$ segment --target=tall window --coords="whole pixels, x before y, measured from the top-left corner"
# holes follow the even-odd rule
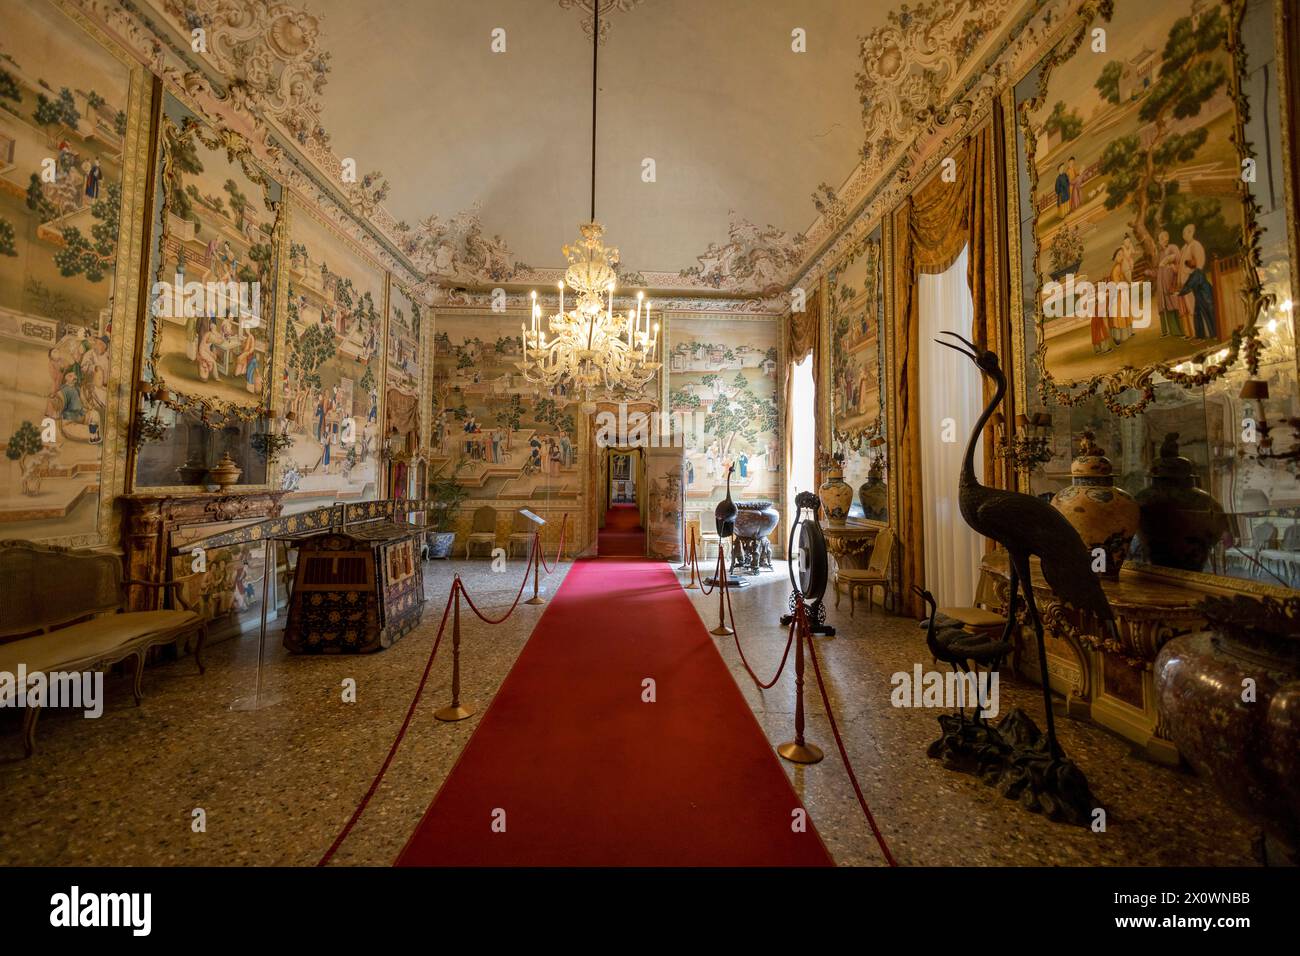
[[[941,606],[969,606],[973,604],[984,540],[966,525],[958,508],[958,484],[967,441],[983,406],[982,379],[976,366],[968,358],[935,342],[941,330],[950,330],[970,338],[973,321],[973,303],[967,280],[968,252],[964,249],[944,274],[919,276],[920,430],[922,473],[925,585]],[[976,479],[982,479],[982,439],[975,449]]]
[[[792,365],[791,399],[788,420],[791,424],[787,439],[790,449],[790,467],[788,473],[789,484],[787,497],[790,520],[794,519],[794,496],[801,491],[814,491],[815,457],[815,388],[813,378],[814,355],[810,352],[801,362]]]

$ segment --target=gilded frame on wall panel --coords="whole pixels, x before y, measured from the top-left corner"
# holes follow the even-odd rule
[[[894,251],[893,216],[885,216],[882,220],[882,268],[881,293],[883,297],[882,350],[884,365],[882,384],[884,391],[885,436],[888,462],[896,462],[900,460],[897,444],[897,397],[899,392],[894,359],[896,338],[894,272]],[[889,512],[886,526],[897,528],[900,503],[900,484],[887,463],[886,468]],[[898,563],[894,562],[894,574],[898,575]]]
[[[272,180],[254,157],[250,145],[240,134],[223,128],[212,129],[191,114],[177,122],[163,112],[159,128],[161,206],[156,224],[159,232],[155,288],[167,288],[183,277],[169,255],[171,245],[186,264],[199,263],[209,285],[257,281],[261,293],[256,326],[238,315],[222,333],[226,372],[230,373],[228,340],[235,335],[244,346],[237,358],[234,379],[245,376],[245,387],[216,385],[223,382],[209,337],[216,337],[216,322],[205,335],[208,315],[171,317],[185,319],[186,359],[197,364],[200,381],[167,380],[163,375],[167,318],[181,292],[169,304],[162,295],[153,296],[148,310],[149,344],[141,369],[142,390],[178,413],[194,413],[211,429],[236,421],[254,421],[271,415],[274,374],[277,361],[278,300],[282,285],[279,274],[286,229],[282,188]],[[231,176],[224,185],[234,217],[231,221],[221,195],[204,195],[195,183],[181,184],[185,173],[196,174],[204,169],[194,150],[197,144],[219,159],[224,151],[228,172],[241,170],[250,185],[260,188],[262,208],[269,214],[270,224],[253,221],[252,204]],[[199,236],[177,236],[173,225],[193,221],[200,206],[227,231],[211,238],[201,259],[185,254],[183,246]],[[230,241],[233,233],[248,245],[244,265]],[[230,390],[248,392],[249,399],[228,397]]]
[[[1269,300],[1259,277],[1260,249],[1255,204],[1244,177],[1233,175],[1232,197],[1241,215],[1220,216],[1220,201],[1189,189],[1183,194],[1174,170],[1149,188],[1159,188],[1165,213],[1184,219],[1181,250],[1171,235],[1157,260],[1142,277],[1134,268],[1138,242],[1147,246],[1148,259],[1159,238],[1151,233],[1150,221],[1158,212],[1139,181],[1126,191],[1112,193],[1109,186],[1126,182],[1122,162],[1147,134],[1164,136],[1167,164],[1192,162],[1205,141],[1230,134],[1237,167],[1251,160],[1244,133],[1248,107],[1241,86],[1246,52],[1239,33],[1246,0],[1213,0],[1195,25],[1190,15],[1175,19],[1169,28],[1199,37],[1222,37],[1222,46],[1195,50],[1185,62],[1212,79],[1216,69],[1222,71],[1229,130],[1209,132],[1207,124],[1175,133],[1163,110],[1148,118],[1143,112],[1147,89],[1157,90],[1164,79],[1153,61],[1163,55],[1147,51],[1126,65],[1109,53],[1095,85],[1120,114],[1139,103],[1129,138],[1113,140],[1097,162],[1082,169],[1062,154],[1053,186],[1056,203],[1040,201],[1036,153],[1040,135],[1030,114],[1041,111],[1052,97],[1052,73],[1077,55],[1088,56],[1095,26],[1113,21],[1113,0],[1088,0],[1071,21],[1067,32],[1039,64],[1038,93],[1018,106],[1016,127],[1023,144],[1030,185],[1037,343],[1034,357],[1040,395],[1051,403],[1071,407],[1098,393],[1112,412],[1126,417],[1140,413],[1154,398],[1155,376],[1187,386],[1202,385],[1222,376],[1243,355],[1253,373],[1260,348],[1255,321]],[[1052,280],[1062,283],[1078,269],[1087,250],[1098,260],[1113,245],[1109,273],[1081,274],[1079,278],[1125,282],[1150,279],[1149,326],[1141,325],[1133,303],[1112,300],[1092,311],[1096,318],[1076,317],[1070,328],[1051,337],[1045,335],[1044,281],[1040,263],[1041,229],[1056,207],[1051,246]],[[1094,356],[1086,356],[1086,342],[1069,344],[1084,355],[1078,377],[1060,383],[1049,367],[1048,338],[1091,334]],[[1227,254],[1219,300],[1205,272],[1218,276],[1196,234],[1199,225],[1220,234],[1225,250],[1238,233],[1243,254],[1238,264]],[[1060,147],[1082,136],[1088,121],[1061,99],[1040,126],[1044,136],[1058,138]],[[1135,364],[1100,358],[1133,342],[1137,333],[1148,329]],[[1209,86],[1200,100],[1171,106],[1177,118],[1196,117],[1219,90]],[[1130,212],[1138,217],[1137,242],[1130,234],[1101,236],[1102,231],[1132,224],[1111,221]],[[1097,188],[1085,197],[1086,180],[1097,173],[1109,175],[1104,199]],[[1078,233],[1098,232],[1089,251]],[[1168,81],[1181,90],[1193,85],[1176,76]],[[1164,338],[1188,340],[1171,351]],[[1139,393],[1135,401],[1120,401],[1128,389]],[[1194,204],[1216,202],[1216,209],[1206,212]],[[1119,30],[1110,29],[1110,43],[1118,43]],[[1018,143],[1007,169],[1021,156]],[[1184,311],[1180,333],[1165,324],[1176,325]],[[1234,325],[1225,336],[1220,321]],[[1210,125],[1223,117],[1219,114],[1204,121]],[[1239,291],[1241,306],[1229,290]],[[1018,208],[1012,222],[1022,222]]]
[[[119,65],[126,85],[115,132],[121,137],[120,174],[116,231],[108,236],[92,235],[92,244],[81,233],[80,260],[99,254],[105,278],[111,275],[112,285],[101,314],[107,341],[108,373],[102,387],[99,433],[98,481],[93,496],[96,508],[95,519],[67,533],[44,534],[29,526],[19,535],[69,547],[114,546],[118,539],[114,501],[122,493],[125,480],[124,451],[130,428],[130,389],[120,385],[130,381],[136,334],[135,316],[141,266],[141,230],[145,215],[143,204],[149,181],[148,161],[152,83],[148,71],[115,40],[68,0],[32,3],[32,9],[54,11],[57,17],[67,17],[69,31],[82,33]],[[98,105],[88,101],[74,126],[91,128],[104,117],[96,111],[106,105],[101,97]],[[76,84],[69,103],[82,108],[81,97],[97,95],[90,83]],[[114,244],[106,261],[97,244],[107,239]],[[76,158],[76,136],[69,136],[69,155]],[[51,302],[61,298],[60,290],[45,289]],[[80,274],[85,270],[74,265],[75,272],[62,272],[66,277]],[[41,130],[48,135],[58,127],[41,124]],[[61,251],[76,256],[77,250],[65,245]],[[85,192],[98,203],[98,193]],[[62,162],[64,150],[59,146],[57,154]],[[0,523],[0,535],[5,534],[5,525]],[[73,122],[61,117],[56,123]]]
[[[326,214],[295,190],[285,187],[281,207],[283,220],[277,302],[276,352],[275,381],[282,384],[271,391],[271,415],[280,422],[291,409],[296,416],[288,431],[297,442],[313,440],[309,392],[324,399],[324,382],[314,387],[293,380],[304,372],[293,365],[301,346],[289,340],[289,325],[308,327],[314,324],[346,323],[345,311],[356,322],[347,335],[360,330],[374,312],[374,341],[367,340],[368,357],[364,363],[330,346],[330,357],[312,364],[317,373],[328,364],[333,372],[364,370],[355,383],[361,386],[367,373],[374,377],[373,410],[368,415],[354,394],[348,407],[334,410],[353,412],[333,422],[335,441],[314,440],[322,447],[337,444],[341,419],[351,417],[362,423],[357,431],[365,432],[372,417],[377,429],[385,419],[387,347],[386,337],[390,273]],[[286,513],[340,496],[350,480],[347,476],[325,488],[300,490],[278,460],[272,478],[277,488],[290,492],[285,501]],[[382,434],[365,438],[371,447],[364,457],[374,457],[374,497],[383,497],[385,478]],[[317,317],[311,322],[299,311],[309,302]],[[292,286],[300,277],[304,283],[291,303]],[[337,476],[323,457],[317,466]],[[319,240],[322,248],[308,248],[306,241]],[[359,276],[365,285],[358,290],[352,277]],[[319,344],[309,350],[319,358]]]
[[[825,419],[829,424],[830,450],[845,454],[845,479],[856,488],[861,467],[850,469],[851,456],[858,456],[857,466],[861,464],[863,449],[876,439],[885,439],[879,446],[888,462],[889,395],[887,370],[890,357],[888,346],[888,312],[886,306],[885,236],[883,220],[870,225],[825,274],[822,333],[826,356],[825,393],[822,404]],[[876,377],[876,393],[873,419],[863,423],[863,414],[851,415],[847,409],[838,407],[847,389],[864,383],[849,383],[841,380],[854,369],[845,347],[851,336],[851,319],[860,309],[865,323],[857,343],[869,353],[866,360],[874,364]],[[843,284],[847,272],[861,260],[865,270],[861,289]],[[888,525],[892,511],[883,520],[864,516],[864,520],[873,525]],[[893,490],[893,482],[887,482],[886,509]]]
[[[432,403],[432,377],[429,373],[430,346],[432,340],[430,310],[396,275],[390,272],[386,292],[386,310],[384,384],[386,406],[388,390],[395,386],[389,379],[395,363],[400,367],[401,354],[396,361],[392,353],[395,344],[402,340],[394,336],[393,322],[398,305],[394,291],[412,308],[412,317],[419,329],[413,357],[416,367],[412,386],[416,403],[417,424],[415,448],[412,459],[426,458],[429,441],[430,424],[429,420]],[[386,408],[386,416],[392,410]]]

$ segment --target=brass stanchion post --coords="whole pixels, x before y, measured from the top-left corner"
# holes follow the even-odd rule
[[[735,633],[733,629],[726,624],[726,604],[727,578],[722,551],[720,547],[718,558],[719,562],[718,571],[715,578],[719,592],[720,618],[719,625],[709,632],[715,636],[728,636]]]
[[[691,547],[693,536],[692,530],[684,520],[683,523],[683,547],[684,559],[683,563],[677,570],[685,570],[690,566],[692,557]]]
[[[690,569],[690,574],[688,582],[683,588],[688,590],[695,589],[700,589],[699,579],[697,571],[697,555],[694,535],[692,535],[688,551],[688,565]]]
[[[795,654],[796,705],[795,716],[795,740],[777,746],[778,754],[783,758],[799,764],[813,764],[821,761],[824,756],[823,751],[815,745],[806,742],[804,736],[804,639],[809,635],[806,614],[801,595],[799,596],[794,625],[796,645]]]
[[[458,576],[454,581],[453,632],[452,636],[453,658],[452,683],[452,700],[449,705],[435,712],[435,718],[441,721],[450,722],[458,721],[472,716],[475,712],[473,705],[463,705],[460,700],[460,647],[461,641],[460,618],[460,580]]]
[[[534,583],[533,596],[523,603],[531,605],[540,605],[546,603],[544,598],[540,597],[539,590],[539,572],[541,561],[541,549],[542,545],[539,531],[534,531],[534,538],[533,561],[533,571]]]

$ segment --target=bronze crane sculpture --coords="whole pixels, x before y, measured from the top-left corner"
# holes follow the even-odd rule
[[[1010,566],[1008,608],[1014,608],[1020,582],[1024,582],[1024,597],[1036,637],[1050,749],[1053,756],[1060,756],[1054,725],[1042,622],[1034,598],[1029,557],[1038,556],[1044,580],[1060,599],[1077,610],[1091,613],[1105,628],[1114,629],[1114,615],[1092,567],[1091,554],[1072,525],[1046,501],[1028,494],[981,485],[974,474],[975,443],[1006,393],[1006,379],[995,352],[980,348],[954,332],[943,332],[970,347],[971,352],[944,340],[936,341],[972,359],[981,373],[995,382],[995,392],[973,428],[965,452],[959,483],[959,507],[964,520],[972,529],[1002,545],[1008,552]],[[1014,624],[1014,614],[1009,613],[1005,636],[1009,636]]]
[[[731,476],[735,469],[735,464],[729,464],[726,473],[726,497],[715,506],[715,526],[719,538],[718,546],[721,559],[723,542],[734,537],[736,520],[740,511],[732,497],[730,486]],[[727,588],[740,588],[745,586],[747,582],[733,575],[723,561],[721,577],[725,577]],[[717,574],[703,581],[707,586],[717,586],[720,578]]]
[[[937,623],[937,602],[930,592],[914,585],[912,590],[920,597],[928,610],[928,620],[922,623],[926,630],[926,644],[935,661],[942,661],[951,665],[955,671],[970,672],[970,664],[985,666],[990,672],[997,669],[1012,650],[1012,642],[1005,632],[1001,638],[968,632],[960,622],[945,617],[944,623]],[[981,709],[977,706],[975,710],[977,720]],[[959,712],[965,713],[959,704]]]
[[[734,470],[734,464],[728,464],[726,476],[726,498],[715,506],[715,518],[716,530],[720,540],[733,536],[738,509],[731,496],[730,484],[731,476]]]

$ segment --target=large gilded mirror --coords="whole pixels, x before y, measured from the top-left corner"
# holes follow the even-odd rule
[[[1255,170],[1242,202],[1236,191],[1236,156],[1189,147],[1188,165],[1176,167],[1145,214],[1154,238],[1191,230],[1203,246],[1212,302],[1186,278],[1187,260],[1163,266],[1135,244],[1134,274],[1153,283],[1152,325],[1116,335],[1123,323],[1088,330],[1082,345],[1068,353],[1041,314],[1044,253],[1034,232],[1048,218],[1059,225],[1092,221],[1087,204],[1111,194],[1108,173],[1100,184],[1086,174],[1082,208],[1070,210],[1073,194],[1030,172],[1024,125],[1017,130],[1017,171],[1020,254],[1018,262],[1025,383],[1017,397],[1020,408],[1051,419],[1040,435],[1039,458],[1021,472],[1032,492],[1050,497],[1077,480],[1070,470],[1085,432],[1108,461],[1114,485],[1138,504],[1140,530],[1128,543],[1128,565],[1211,583],[1231,577],[1247,588],[1300,587],[1300,410],[1292,304],[1296,296],[1290,263],[1288,209],[1292,207],[1278,105],[1280,45],[1276,44],[1272,0],[1241,3],[1190,2],[1166,18],[1152,18],[1136,4],[1119,4],[1108,24],[1117,69],[1101,54],[1089,62],[1097,78],[1088,96],[1097,99],[1097,84],[1118,72],[1128,101],[1140,105],[1181,39],[1219,35],[1235,44],[1232,57],[1214,48],[1198,51],[1206,94],[1201,107],[1172,124],[1172,135],[1225,142],[1235,120],[1224,111],[1240,96],[1242,131],[1236,140],[1248,143]],[[1058,112],[1052,95],[1038,95],[1043,70],[1035,69],[1016,86],[1013,98],[1020,114],[1072,116],[1070,101]],[[1253,323],[1257,335],[1256,370],[1246,361],[1232,362],[1234,336]],[[1077,155],[1094,171],[1097,146],[1084,149],[1088,126],[1047,158]],[[1248,246],[1231,246],[1238,209],[1250,225],[1258,269],[1250,269]],[[1059,384],[1071,361],[1083,372],[1084,388],[1065,398]],[[1208,82],[1237,63],[1237,91]],[[1126,352],[1144,355],[1142,368],[1115,369]],[[1191,360],[1210,347],[1209,366]],[[1209,139],[1197,132],[1213,113]],[[1260,289],[1250,289],[1250,273],[1258,275]],[[1113,104],[1096,107],[1113,114]]]

